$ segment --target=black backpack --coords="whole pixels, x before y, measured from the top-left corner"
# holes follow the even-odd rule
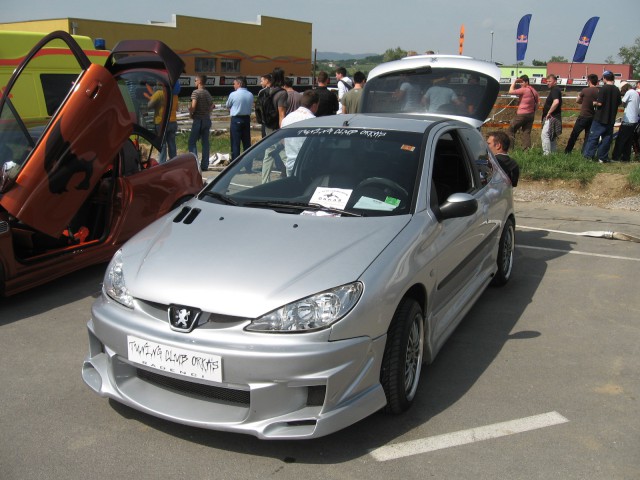
[[[279,113],[274,101],[275,95],[279,92],[284,90],[279,87],[273,87],[258,95],[256,102],[256,120],[260,123],[271,129],[277,129],[279,126]]]

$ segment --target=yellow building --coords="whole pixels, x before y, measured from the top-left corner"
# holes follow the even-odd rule
[[[310,77],[312,67],[312,23],[260,16],[256,23],[241,23],[176,15],[172,15],[173,21],[168,23],[152,22],[148,24],[136,24],[73,18],[27,21],[0,24],[0,30],[15,30],[47,33],[57,30],[62,30],[72,34],[89,36],[94,39],[104,39],[106,49],[112,48],[118,41],[126,39],[153,39],[163,41],[182,57],[186,65],[185,72],[187,76],[205,74],[216,79],[215,85],[229,84],[225,77],[231,78],[240,75],[255,77],[271,72],[275,66],[282,68],[288,77]]]

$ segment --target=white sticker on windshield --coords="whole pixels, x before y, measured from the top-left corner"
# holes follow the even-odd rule
[[[344,210],[353,190],[351,189],[344,189],[325,187],[317,187],[309,202],[319,204],[326,207],[336,208],[342,210]]]

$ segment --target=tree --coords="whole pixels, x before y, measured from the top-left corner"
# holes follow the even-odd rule
[[[534,59],[532,62],[532,65],[535,66],[546,66],[547,64],[547,62]]]
[[[609,64],[615,64],[616,62],[613,56],[609,55],[610,56],[606,57],[604,63]]]
[[[383,59],[385,63],[386,62],[403,58],[407,56],[407,51],[403,50],[399,47],[398,47],[394,49],[387,49],[383,55]]]
[[[634,76],[637,76],[640,71],[640,37],[637,37],[633,45],[629,46],[624,46],[619,49],[618,55],[622,60],[623,64],[629,64],[633,67]]]
[[[565,57],[561,56],[552,56],[549,62],[568,63],[568,61]]]

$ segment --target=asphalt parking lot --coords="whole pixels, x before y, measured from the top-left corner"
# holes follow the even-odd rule
[[[81,380],[80,368],[87,349],[86,323],[93,297],[99,289],[104,265],[88,269],[26,293],[0,301],[0,479],[184,478],[221,479],[279,478],[284,479],[438,478],[457,479],[640,479],[640,297],[637,293],[640,264],[640,243],[598,237],[608,230],[640,238],[640,214],[623,211],[518,203],[516,261],[513,279],[504,289],[489,288],[446,344],[433,364],[424,368],[414,408],[401,417],[376,414],[332,436],[303,442],[264,442],[248,436],[209,431],[168,423],[96,396]]]

